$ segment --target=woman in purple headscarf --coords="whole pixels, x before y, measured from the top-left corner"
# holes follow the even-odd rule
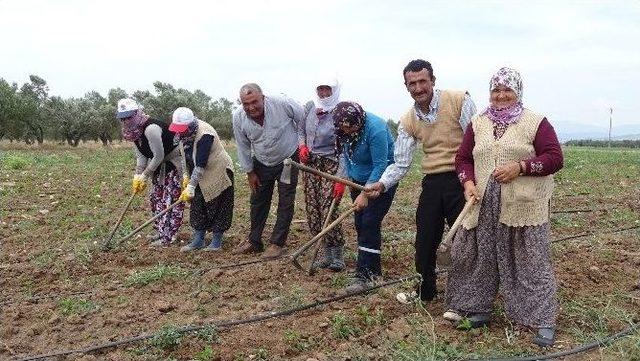
[[[174,135],[163,122],[150,118],[144,112],[141,106],[134,99],[126,98],[119,101],[116,116],[121,122],[123,139],[134,143],[134,150],[136,157],[136,166],[132,184],[134,193],[140,193],[145,190],[147,184],[150,180],[153,186],[150,195],[150,199],[153,213],[157,214],[179,199],[181,192],[181,176],[182,170],[179,150],[174,141]],[[182,223],[184,203],[180,203],[155,221],[156,233],[150,238],[154,241],[151,245],[157,247],[167,246],[177,239],[177,233]]]
[[[452,243],[452,268],[449,272],[446,295],[446,303],[449,310],[443,315],[446,319],[458,322],[465,316],[473,328],[488,324],[496,294],[500,291],[504,299],[506,315],[516,323],[537,330],[532,342],[542,347],[552,346],[555,340],[556,315],[558,307],[556,296],[556,284],[549,248],[549,206],[553,188],[553,174],[563,167],[563,154],[554,129],[545,117],[522,106],[522,82],[519,72],[509,68],[501,68],[490,80],[490,104],[486,110],[474,116],[456,156],[456,170],[463,186],[466,199],[474,198],[476,203],[464,220]]]

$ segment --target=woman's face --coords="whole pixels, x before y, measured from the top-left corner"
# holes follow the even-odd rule
[[[330,86],[325,85],[321,85],[317,87],[317,94],[320,99],[323,99],[331,96],[332,94],[332,90]]]
[[[339,127],[342,132],[346,134],[350,134],[355,133],[361,128],[356,125],[352,125],[350,126],[343,124],[342,123]]]
[[[499,85],[493,89],[490,94],[490,101],[493,106],[499,108],[506,108],[513,105],[517,102],[517,96],[515,92],[509,88],[503,85]]]

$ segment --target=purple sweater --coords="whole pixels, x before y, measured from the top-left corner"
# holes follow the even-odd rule
[[[533,144],[536,156],[529,159],[524,160],[525,166],[524,176],[544,176],[555,173],[563,167],[563,153],[554,129],[545,117],[539,125]],[[474,169],[474,161],[472,152],[475,145],[475,135],[471,124],[465,133],[461,144],[456,155],[455,162],[455,167],[462,184],[470,179],[476,183]]]

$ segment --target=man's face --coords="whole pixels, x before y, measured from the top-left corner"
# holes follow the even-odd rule
[[[433,93],[433,88],[435,81],[427,69],[423,69],[417,72],[408,71],[404,76],[406,88],[416,103],[428,106],[428,104],[431,100]]]
[[[243,108],[246,113],[250,118],[255,119],[262,119],[264,115],[264,97],[262,94],[255,91],[253,91],[247,94],[241,94],[240,99]]]

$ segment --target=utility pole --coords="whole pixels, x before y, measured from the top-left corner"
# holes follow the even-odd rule
[[[609,128],[608,145],[609,149],[611,146],[611,140],[612,122],[612,114],[613,110],[611,106],[610,109],[610,117]]]

